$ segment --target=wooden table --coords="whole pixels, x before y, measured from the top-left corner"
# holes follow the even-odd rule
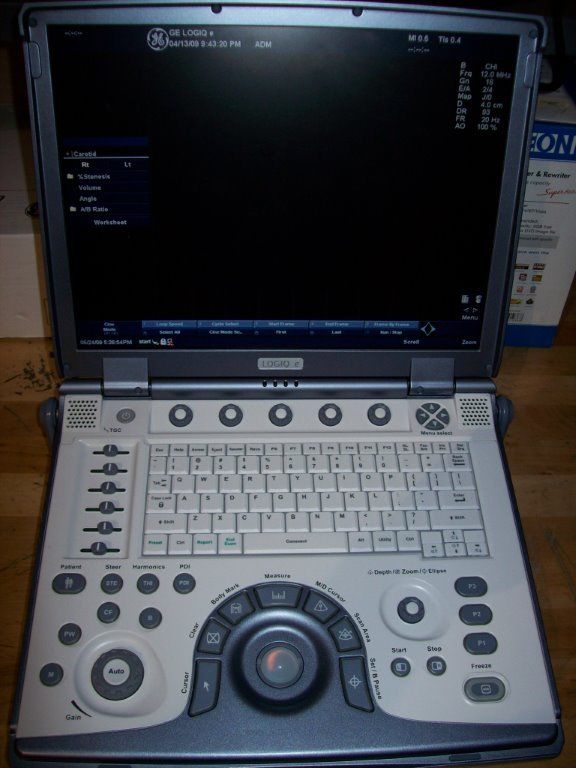
[[[576,472],[576,295],[574,293],[554,348],[546,349],[507,348],[498,382],[499,391],[513,398],[517,414],[506,439],[508,456],[518,499],[563,710],[566,743],[563,753],[554,765],[558,768],[574,768],[576,764],[576,653],[576,529],[575,524]],[[0,765],[7,765],[6,748],[9,712],[14,688],[42,502],[49,465],[49,450],[37,421],[37,408],[42,400],[55,394],[58,381],[49,340],[0,340],[0,598],[2,609],[0,672]],[[531,763],[536,767],[547,762]]]

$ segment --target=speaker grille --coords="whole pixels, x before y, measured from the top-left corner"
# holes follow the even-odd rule
[[[458,416],[460,424],[464,427],[488,427],[492,426],[492,415],[489,400],[484,397],[460,397],[457,402]]]
[[[66,399],[66,403],[64,421],[64,428],[74,430],[93,430],[98,429],[100,413],[100,399],[96,397],[74,397]]]

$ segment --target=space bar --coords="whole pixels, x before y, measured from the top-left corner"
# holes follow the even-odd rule
[[[305,533],[301,534],[273,533],[267,534],[244,534],[244,554],[307,554],[312,553],[327,554],[348,552],[348,538],[346,533]]]

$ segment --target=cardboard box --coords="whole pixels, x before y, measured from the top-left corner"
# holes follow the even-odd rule
[[[0,337],[41,337],[50,335],[49,325],[47,320],[43,263],[38,220],[27,214],[29,207],[35,200],[33,163],[30,135],[28,131],[19,131],[12,106],[0,105]]]
[[[565,90],[561,89],[555,93],[543,95],[539,99],[532,138],[528,174],[505,343],[509,345],[546,347],[552,344],[576,269],[576,106]]]

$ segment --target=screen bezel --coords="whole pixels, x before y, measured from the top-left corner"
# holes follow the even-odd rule
[[[388,377],[409,376],[412,358],[453,358],[457,377],[488,377],[496,374],[502,348],[517,232],[516,212],[522,196],[527,158],[526,147],[536,102],[531,78],[537,76],[537,54],[545,31],[539,19],[518,16],[375,4],[356,16],[352,4],[344,8],[331,2],[315,3],[314,8],[302,3],[260,5],[252,0],[250,6],[215,6],[196,4],[175,7],[157,2],[135,6],[106,2],[88,6],[25,6],[21,16],[28,42],[34,45],[27,58],[43,235],[55,347],[60,368],[65,378],[101,378],[104,358],[147,358],[150,377],[250,377],[262,375],[257,362],[261,358],[300,358],[304,362],[295,375],[299,377]],[[228,25],[307,26],[389,29],[430,32],[463,32],[512,35],[518,37],[518,54],[493,252],[488,284],[480,346],[475,350],[387,349],[289,349],[267,348],[196,350],[88,350],[78,349],[69,271],[48,50],[48,26],[57,24]]]

